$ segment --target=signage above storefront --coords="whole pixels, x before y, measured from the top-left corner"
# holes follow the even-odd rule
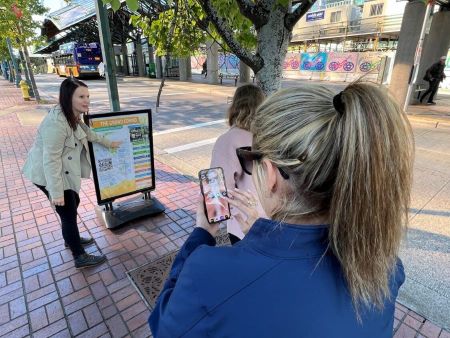
[[[306,17],[306,21],[308,22],[312,21],[323,20],[325,16],[325,11],[323,10],[315,12],[307,13]]]

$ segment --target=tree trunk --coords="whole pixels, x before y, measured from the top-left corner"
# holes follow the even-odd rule
[[[129,75],[129,71],[128,54],[127,47],[126,43],[122,43],[121,49],[123,61],[122,64],[123,73],[125,76]]]
[[[288,45],[290,40],[291,32],[287,30],[284,24],[284,9],[280,6],[270,12],[268,23],[262,26],[257,32],[257,54],[259,54],[263,60],[264,66],[255,74],[257,83],[266,95],[268,95],[278,90],[281,86],[282,72],[282,65],[286,55]]]
[[[142,77],[145,76],[145,67],[143,58],[143,54],[141,40],[141,36],[139,35],[137,35],[136,40],[136,59],[138,70],[138,76]]]

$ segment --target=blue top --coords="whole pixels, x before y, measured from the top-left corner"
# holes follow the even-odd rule
[[[399,259],[390,283],[391,299],[385,301],[383,311],[365,308],[361,310],[362,324],[357,321],[349,293],[338,260],[327,250],[328,238],[328,225],[293,225],[259,218],[244,239],[232,247],[213,247],[216,241],[205,229],[195,228],[175,259],[172,269],[149,320],[154,337],[234,337],[253,338],[274,337],[351,338],[392,338],[395,302],[399,288],[405,280],[403,265]]]

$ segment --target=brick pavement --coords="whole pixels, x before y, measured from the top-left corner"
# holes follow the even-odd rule
[[[18,105],[33,105],[37,102],[33,99],[29,101],[24,101],[22,97],[20,88],[16,88],[14,84],[7,81],[1,75],[0,80],[0,110],[1,110]]]
[[[15,112],[0,114],[0,336],[17,337],[150,337],[147,321],[149,311],[126,276],[126,272],[181,246],[194,224],[195,210],[192,197],[197,191],[197,185],[161,162],[155,161],[157,181],[155,195],[166,207],[166,212],[156,217],[136,221],[117,231],[111,231],[103,227],[96,219],[95,210],[96,201],[93,181],[84,179],[80,193],[79,222],[80,231],[95,238],[97,244],[87,248],[92,253],[101,252],[107,255],[108,262],[95,268],[80,270],[74,269],[70,251],[64,247],[58,219],[46,198],[27,180],[22,177],[20,170],[36,133],[36,126],[22,126]],[[396,304],[394,337],[433,337],[450,338],[450,334],[402,305]],[[6,81],[0,79],[0,112],[5,109],[3,95]]]

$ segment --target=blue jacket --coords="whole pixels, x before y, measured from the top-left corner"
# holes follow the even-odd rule
[[[259,218],[245,238],[233,247],[214,247],[215,239],[204,229],[196,228],[181,249],[175,260],[169,277],[159,297],[154,310],[148,320],[155,338],[190,337],[201,338],[205,337],[282,338],[296,337],[329,338],[387,338],[392,336],[395,302],[399,288],[404,281],[404,271],[400,259],[391,282],[391,299],[385,301],[383,311],[365,308],[361,311],[362,323],[358,323],[340,266],[336,258],[327,250],[328,226],[292,225]]]

